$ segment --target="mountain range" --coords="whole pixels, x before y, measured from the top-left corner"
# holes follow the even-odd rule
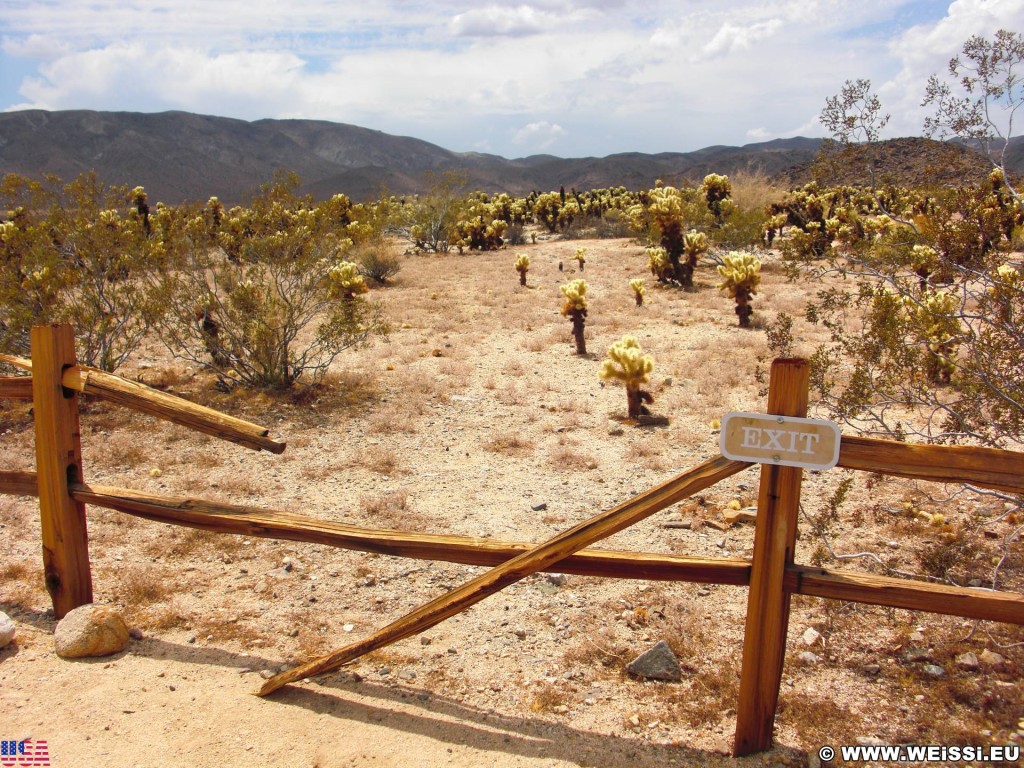
[[[461,172],[469,189],[520,195],[563,187],[583,190],[603,187],[650,188],[658,178],[672,184],[697,183],[708,173],[730,174],[755,169],[786,187],[810,180],[810,168],[821,148],[822,139],[795,137],[736,147],[714,146],[688,153],[629,153],[568,159],[543,154],[514,159],[479,153],[457,153],[415,138],[396,136],[358,126],[315,120],[242,120],[174,111],[157,113],[28,110],[0,113],[0,174],[14,173],[34,178],[50,173],[68,181],[92,169],[104,183],[145,187],[151,200],[174,204],[216,196],[228,204],[243,202],[278,170],[294,171],[301,179],[301,191],[321,200],[341,191],[356,201],[379,197],[381,193],[402,194],[426,191],[429,173]],[[924,158],[933,166],[948,167],[941,151],[970,156],[975,164],[986,165],[976,153],[923,139],[899,139],[886,154],[913,168]],[[1016,142],[1008,166],[1017,172],[1024,170],[1024,144]]]

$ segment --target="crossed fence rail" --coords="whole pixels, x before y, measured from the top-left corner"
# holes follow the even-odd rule
[[[459,536],[361,528],[270,509],[154,494],[86,483],[83,475],[78,410],[78,393],[95,396],[252,449],[281,453],[287,447],[261,427],[75,362],[73,329],[68,326],[41,326],[31,329],[32,360],[0,354],[0,360],[30,372],[32,376],[0,377],[0,396],[33,400],[37,472],[0,471],[0,493],[39,496],[45,581],[57,617],[93,600],[85,504],[100,506],[156,521],[218,532],[309,542],[396,556],[490,566],[490,570],[355,643],[276,675],[264,684],[258,695],[267,695],[289,683],[329,671],[368,652],[421,632],[532,573],[547,570],[595,576],[739,585],[749,588],[733,754],[743,755],[770,748],[781,680],[791,596],[797,594],[1024,625],[1024,594],[951,586],[800,565],[794,562],[802,468],[762,464],[753,554],[751,558],[708,558],[586,548],[752,465],[718,456],[538,545]],[[1024,494],[1024,453],[965,446],[933,446],[842,436],[838,467],[938,482],[954,482]],[[773,362],[766,413],[786,417],[806,417],[808,397],[807,361],[786,359]]]

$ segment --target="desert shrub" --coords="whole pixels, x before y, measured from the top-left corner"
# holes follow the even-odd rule
[[[174,267],[156,280],[156,287],[170,314],[160,325],[161,336],[175,355],[210,367],[222,380],[260,388],[287,389],[302,379],[315,382],[325,374],[329,365],[343,350],[365,342],[372,334],[388,332],[380,309],[360,296],[367,290],[357,265],[343,258],[352,243],[336,225],[293,194],[298,179],[285,176],[265,184],[249,210],[228,212],[214,241],[227,244],[229,248],[210,248],[204,217],[192,218]],[[234,223],[244,216],[247,222],[243,231],[235,230]],[[232,252],[239,254],[235,260],[227,256]]]
[[[9,211],[7,220],[0,224],[0,255],[6,267],[0,273],[0,347],[24,354],[29,350],[29,331],[33,325],[64,321],[75,327],[78,359],[107,371],[115,371],[140,344],[163,308],[150,292],[146,276],[161,268],[164,258],[161,240],[151,235],[153,227],[145,191],[140,188],[108,187],[90,172],[65,185],[53,176],[41,184],[8,174],[0,187],[0,207]]]
[[[360,273],[381,285],[388,284],[392,278],[398,274],[402,266],[401,257],[386,243],[380,239],[375,238],[355,251],[353,257],[358,265]]]

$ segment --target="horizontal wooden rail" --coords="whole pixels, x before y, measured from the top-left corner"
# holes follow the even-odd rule
[[[367,529],[275,510],[249,507],[181,497],[164,497],[128,489],[75,483],[70,490],[75,500],[155,521],[217,532],[318,544],[388,555],[471,565],[496,566],[535,547],[532,543],[501,541],[454,535],[420,534],[397,531]],[[609,550],[582,550],[549,570],[577,575],[735,585],[746,585],[749,580],[749,562],[738,558],[703,558]],[[0,471],[0,492],[15,495],[36,495],[36,473]]]
[[[278,455],[286,449],[286,443],[268,437],[268,429],[197,404],[176,396],[161,392],[139,383],[83,365],[77,365],[64,371],[61,383],[64,387],[136,410],[227,441],[233,442],[254,450],[265,450]],[[0,360],[28,371],[32,370],[31,360],[0,353]]]
[[[29,376],[5,376],[0,378],[0,397],[16,399],[32,399],[32,378]]]
[[[1024,453],[970,446],[944,446],[913,444],[877,439],[842,436],[838,466],[846,468],[943,483],[966,483],[1013,493],[1024,493]]]
[[[279,511],[180,497],[165,497],[128,489],[75,483],[70,489],[75,500],[160,522],[216,532],[312,543],[394,556],[494,567],[533,548],[534,544],[454,535],[424,534],[369,529]],[[792,565],[786,572],[785,587],[790,593],[1024,625],[1024,595],[919,582],[868,574]],[[703,558],[644,552],[585,549],[555,564],[549,570],[576,575],[745,586],[750,582],[750,561],[739,558]],[[0,473],[0,493],[36,496],[36,473],[4,471]]]
[[[804,595],[906,609],[1024,625],[1024,594],[952,586],[866,574],[802,566],[792,566],[786,570],[785,586],[791,592]]]

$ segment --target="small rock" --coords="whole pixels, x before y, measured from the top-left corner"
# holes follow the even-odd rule
[[[11,643],[15,636],[16,631],[16,627],[13,621],[7,614],[0,612],[0,648],[4,648]]]
[[[420,636],[420,644],[423,646],[427,646],[431,645],[432,641],[431,637],[424,636]]]
[[[682,677],[682,672],[677,658],[665,641],[659,641],[656,645],[636,658],[627,665],[626,670],[632,675],[649,679],[669,681],[679,681]]]
[[[995,666],[1002,664],[1005,660],[1001,654],[986,649],[980,654],[979,659],[984,664]]]
[[[378,674],[381,676],[387,676],[391,674],[390,668],[384,666],[378,669]]]
[[[865,674],[869,675],[874,676],[879,674],[881,670],[881,666],[878,664],[866,664],[862,669]]]
[[[345,623],[342,628],[344,632],[349,633],[347,632],[352,632],[354,629],[354,625],[350,623]]]
[[[412,670],[403,669],[399,674],[399,678],[409,681],[415,680],[417,676],[416,672]]]
[[[619,436],[624,434],[624,429],[622,425],[617,422],[609,422],[607,432],[608,436]]]
[[[568,706],[564,705],[556,705],[553,709],[554,712],[560,714],[565,714],[569,712]]]
[[[129,639],[128,629],[121,615],[112,608],[88,603],[72,610],[58,623],[54,633],[54,641],[57,654],[63,658],[74,658],[106,656],[119,652],[125,648]]]
[[[641,722],[639,716],[634,714],[629,719],[629,723],[634,727],[639,727]]]
[[[548,509],[548,505],[545,503],[540,503],[531,506],[532,511],[538,512],[540,511],[544,511]]]
[[[907,649],[903,656],[905,661],[910,662],[919,662],[928,660],[930,657],[930,652],[926,649],[912,647]]]
[[[141,629],[134,627],[129,630],[129,634],[130,638],[134,640],[139,641],[143,640],[145,636]]]
[[[820,657],[813,653],[809,651],[802,651],[798,657],[800,661],[806,664],[812,665],[817,663],[820,661]]]
[[[560,587],[565,586],[568,582],[568,577],[566,574],[558,573],[548,573],[546,577],[547,582],[555,586]]]
[[[979,669],[979,660],[976,654],[972,652],[967,652],[960,655],[956,658],[957,665],[962,669],[969,671],[973,671]]]
[[[513,634],[520,640],[525,640],[528,634],[527,630],[522,627],[517,627],[513,630]]]
[[[945,670],[940,666],[933,664],[925,664],[922,669],[925,674],[934,678],[942,678],[945,674]]]
[[[807,646],[813,646],[820,640],[821,636],[819,632],[811,626],[802,634],[802,641]]]

